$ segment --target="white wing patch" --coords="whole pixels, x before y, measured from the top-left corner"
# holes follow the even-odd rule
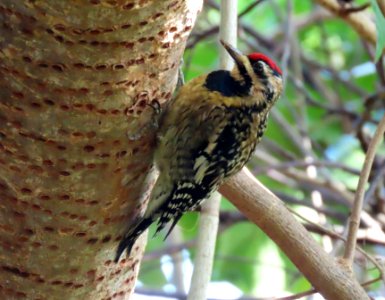
[[[211,156],[217,144],[216,142],[224,126],[221,123],[218,127],[219,130],[212,135],[209,139],[209,142],[207,146],[204,150],[205,155],[202,155],[197,158],[194,164],[195,177],[194,178],[196,183],[201,184],[204,177],[208,174],[207,171],[210,166],[210,162],[207,160],[207,156]]]
[[[183,183],[178,185],[178,188],[194,188],[195,186],[193,183],[189,182],[183,182]]]
[[[195,177],[194,176],[195,181],[197,184],[201,184],[204,177],[209,166],[209,163],[204,155],[200,155],[196,160],[194,165]]]

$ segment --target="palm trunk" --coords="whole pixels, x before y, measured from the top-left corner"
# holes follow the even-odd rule
[[[127,224],[143,208],[148,189],[152,182],[145,179],[151,167],[154,130],[146,126],[153,116],[153,109],[147,105],[155,101],[162,103],[170,99],[176,82],[176,74],[187,36],[203,1],[167,0],[163,1],[147,0],[81,0],[75,1],[49,0],[0,0],[0,250],[0,299],[116,299],[127,297],[133,290],[144,243],[143,238],[130,259],[124,259],[117,265],[112,262],[117,244]]]

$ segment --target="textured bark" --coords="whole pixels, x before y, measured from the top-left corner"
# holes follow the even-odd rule
[[[79,0],[75,1],[51,0],[0,0],[0,289],[0,299],[117,299],[127,297],[133,290],[143,246],[136,247],[131,259],[123,259],[117,266],[112,261],[116,247],[129,220],[143,208],[151,180],[145,179],[151,165],[154,130],[142,130],[153,115],[153,109],[147,105],[153,101],[165,102],[170,98],[176,81],[176,74],[187,36],[203,1],[169,0],[162,1],[148,0]]]

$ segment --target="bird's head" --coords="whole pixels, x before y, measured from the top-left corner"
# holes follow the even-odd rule
[[[272,59],[261,53],[252,53],[248,55],[245,55],[239,50],[222,40],[221,43],[226,50],[233,59],[235,63],[234,69],[231,71],[232,75],[248,93],[248,95],[254,98],[261,99],[265,96],[265,98],[272,106],[281,94],[283,85],[282,76],[282,71]]]

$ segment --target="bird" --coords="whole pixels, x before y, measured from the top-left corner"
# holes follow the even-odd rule
[[[283,88],[282,71],[274,61],[263,53],[252,53],[247,55],[221,39],[221,44],[234,61],[234,67],[231,71],[225,70],[216,70],[193,79],[180,88],[176,95],[166,106],[160,117],[154,156],[154,162],[160,174],[151,193],[148,206],[143,216],[139,217],[131,224],[117,247],[115,262],[118,262],[125,249],[128,257],[138,237],[153,223],[157,222],[156,235],[170,222],[171,224],[165,237],[167,237],[184,213],[195,209],[223,184],[225,180],[239,171],[247,163],[265,131],[269,112],[280,96]]]

